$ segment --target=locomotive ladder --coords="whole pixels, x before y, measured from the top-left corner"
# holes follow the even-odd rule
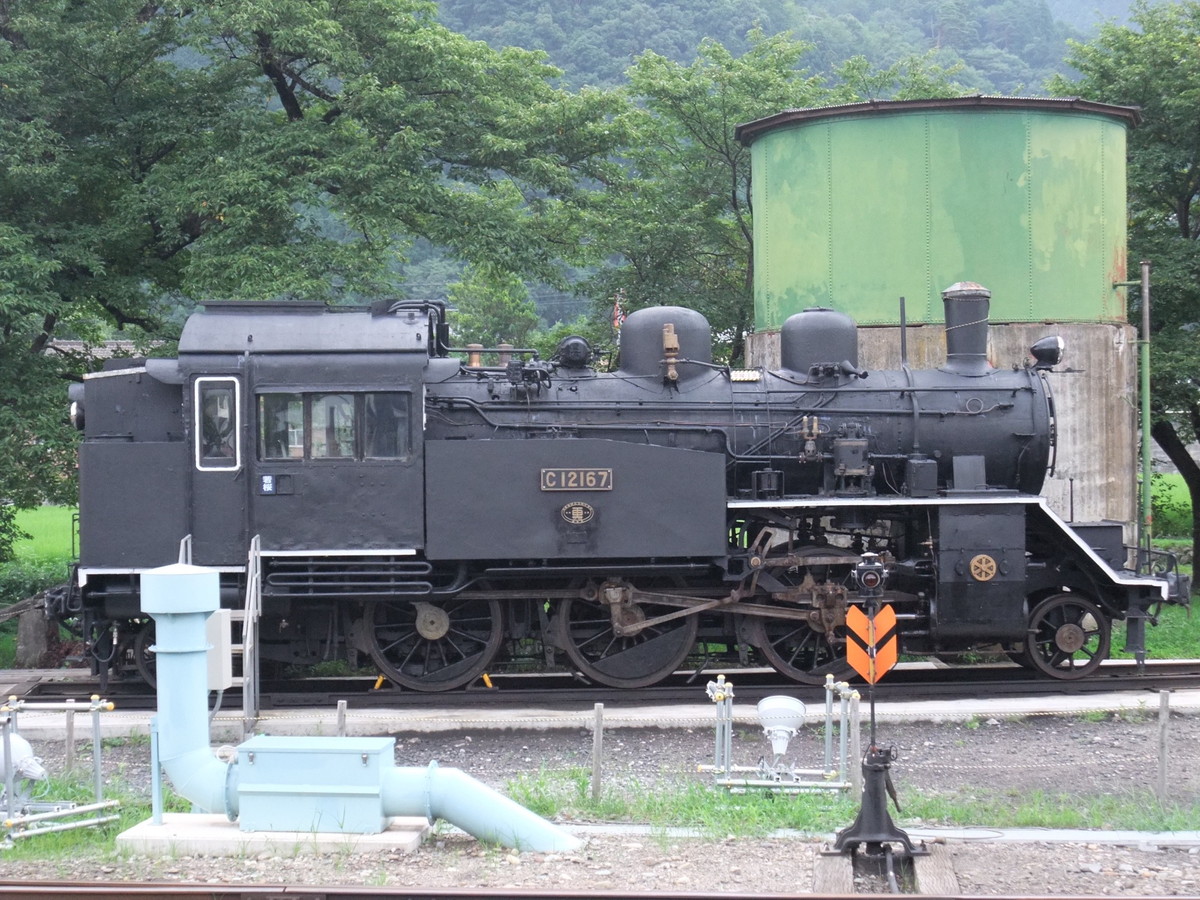
[[[219,643],[232,655],[242,654],[242,677],[233,677],[232,686],[241,686],[243,698],[243,734],[248,737],[253,731],[258,719],[260,710],[260,692],[258,638],[259,619],[261,614],[261,538],[257,534],[251,541],[248,553],[245,604],[242,610],[235,609],[229,610],[229,628],[232,633]],[[192,565],[192,539],[190,534],[181,539],[178,560],[180,564]],[[240,623],[241,629],[241,643],[232,640]]]
[[[243,734],[248,735],[253,732],[259,716],[260,698],[258,629],[261,612],[261,585],[262,565],[260,536],[255,535],[251,541],[248,554],[245,605],[242,615],[242,686],[243,708]]]

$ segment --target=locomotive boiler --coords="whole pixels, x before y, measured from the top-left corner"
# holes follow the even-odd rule
[[[855,575],[864,558],[882,562],[905,653],[939,653],[997,644],[1023,666],[1062,680],[1090,675],[1109,653],[1112,621],[1127,618],[1129,648],[1144,656],[1144,625],[1159,603],[1187,600],[1185,578],[1129,571],[1119,523],[1069,526],[1037,495],[1054,453],[1054,411],[1044,372],[1059,361],[1062,343],[1052,336],[1034,345],[1033,358],[994,368],[987,358],[987,289],[963,282],[945,291],[947,362],[938,369],[867,372],[858,366],[856,325],[833,309],[808,309],[785,322],[778,370],[735,369],[713,362],[709,323],[696,311],[666,305],[633,312],[623,324],[616,368],[600,372],[586,340],[568,337],[549,360],[509,350],[492,365],[450,350],[443,306],[405,300],[349,311],[308,304],[214,303],[188,319],[175,359],[112,361],[73,390],[73,408],[85,433],[80,454],[80,557],[74,587],[58,613],[81,616],[100,668],[127,657],[150,675],[149,628],[140,611],[139,573],[181,558],[220,570],[224,605],[240,608],[252,596],[263,660],[292,665],[335,659],[372,666],[399,686],[422,691],[449,690],[502,671],[569,668],[593,683],[619,688],[651,685],[684,666],[766,663],[793,680],[812,684],[845,672],[845,615],[864,600]]]

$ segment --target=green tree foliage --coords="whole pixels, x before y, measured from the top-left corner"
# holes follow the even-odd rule
[[[641,55],[628,74],[635,103],[624,122],[633,137],[627,153],[630,169],[626,180],[611,183],[598,204],[593,226],[594,248],[619,262],[600,268],[587,286],[608,312],[618,296],[625,312],[648,305],[681,304],[705,313],[730,362],[743,356],[744,337],[753,325],[753,241],[750,200],[750,150],[734,139],[735,126],[785,109],[871,98],[944,95],[958,93],[944,72],[919,60],[906,60],[879,71],[861,57],[851,60],[830,80],[809,73],[799,65],[810,46],[782,35],[770,36],[754,31],[749,51],[738,57],[716,41],[703,41],[696,61],[684,66],[653,52]]]
[[[12,559],[14,541],[24,536],[15,521],[17,509],[35,507],[45,501],[74,502],[74,436],[64,421],[66,409],[64,372],[69,368],[69,361],[57,353],[30,354],[26,344],[36,316],[0,307],[0,322],[3,328],[3,345],[0,349],[0,460],[0,562]],[[7,273],[0,273],[0,292],[7,277]]]
[[[1131,4],[1129,0],[1047,0],[1047,5],[1055,17],[1091,34],[1103,22],[1115,22],[1123,25],[1127,22]]]
[[[622,85],[629,62],[647,50],[683,65],[691,63],[702,40],[715,40],[737,57],[749,51],[753,28],[768,34],[786,33],[812,47],[806,63],[817,74],[832,75],[845,60],[863,55],[873,67],[887,68],[907,58],[934,52],[936,63],[946,69],[962,66],[959,81],[974,91],[991,93],[1036,92],[1049,75],[1065,71],[1066,38],[1082,36],[1079,31],[1056,20],[1045,0],[805,0],[709,0],[700,4],[679,0],[593,0],[506,0],[502,3],[473,0],[440,0],[441,15],[449,26],[496,46],[516,45],[544,50],[564,71],[569,84]]]
[[[1200,463],[1188,453],[1187,443],[1200,436],[1200,140],[1200,4],[1195,0],[1152,6],[1139,1],[1128,26],[1105,25],[1092,43],[1075,45],[1070,60],[1082,77],[1075,83],[1060,79],[1053,85],[1057,92],[1142,107],[1143,124],[1131,132],[1129,144],[1130,260],[1149,259],[1152,264],[1151,368],[1154,409],[1152,435],[1183,476],[1192,499],[1194,541],[1200,550]],[[1137,312],[1141,295],[1131,291],[1131,307]]]
[[[435,4],[421,0],[205,0],[188,4],[119,0],[8,0],[0,5],[0,355],[0,510],[56,494],[71,438],[65,432],[60,358],[43,354],[56,336],[94,337],[113,327],[157,335],[173,301],[210,297],[339,299],[399,291],[395,262],[412,236],[423,236],[469,260],[548,278],[558,277],[560,257],[577,245],[571,210],[613,166],[607,157],[620,138],[608,120],[617,99],[593,90],[570,94],[552,86],[559,74],[538,52],[490,49],[438,24]],[[11,534],[11,519],[0,511],[0,534]]]
[[[786,108],[817,103],[828,94],[820,81],[797,68],[807,45],[761,34],[755,36],[750,50],[739,58],[715,41],[704,41],[694,62],[684,67],[652,51],[642,55],[629,71],[630,91],[640,103],[626,117],[633,137],[628,153],[631,170],[627,180],[610,185],[604,196],[603,218],[596,223],[598,245],[620,257],[624,265],[604,267],[591,281],[592,292],[603,297],[622,296],[626,311],[658,303],[682,304],[702,311],[736,358],[741,352],[741,339],[751,326],[752,239],[749,200],[749,151],[733,138],[738,123]]]
[[[635,58],[648,50],[680,62],[692,59],[699,44],[707,37],[720,41],[738,55],[748,49],[746,33],[756,26],[770,33],[782,32],[793,26],[788,2],[781,0],[707,0],[701,4],[682,0],[587,0],[439,0],[441,16],[448,26],[497,47],[512,45],[543,50],[564,70],[571,84],[612,87],[623,83],[625,70]]]
[[[535,304],[529,299],[527,287],[518,276],[490,265],[470,266],[461,281],[454,284],[449,289],[449,302],[456,310],[451,321],[452,338],[456,346],[462,347],[469,343],[477,343],[492,349],[504,343],[517,347],[527,347],[531,336],[540,323]]]

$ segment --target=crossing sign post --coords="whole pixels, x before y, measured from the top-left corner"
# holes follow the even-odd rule
[[[888,604],[881,604],[886,570],[878,554],[865,553],[855,570],[855,577],[867,611],[858,606],[849,606],[846,616],[847,635],[846,648],[847,661],[869,685],[868,694],[870,709],[870,745],[874,748],[876,727],[874,697],[874,684],[895,665],[898,659],[898,638],[897,619],[894,609]]]
[[[854,572],[864,606],[849,605],[846,615],[846,660],[867,683],[870,709],[870,744],[863,763],[864,785],[860,812],[852,825],[838,833],[833,851],[853,853],[859,844],[866,844],[870,855],[880,855],[891,842],[901,843],[909,855],[928,852],[915,847],[906,833],[894,825],[887,810],[887,795],[899,806],[889,771],[890,761],[895,758],[894,747],[883,750],[877,746],[874,686],[881,677],[894,667],[898,659],[898,621],[893,606],[882,602],[886,570],[878,555],[866,552]]]
[[[897,619],[892,605],[884,604],[870,616],[857,606],[848,608],[846,619],[848,632],[846,649],[848,662],[867,683],[873,685],[897,663],[898,656]]]

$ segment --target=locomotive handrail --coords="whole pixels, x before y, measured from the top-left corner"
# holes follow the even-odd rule
[[[1159,570],[1163,573],[1169,573],[1178,571],[1178,557],[1174,552],[1152,548],[1136,547],[1137,555],[1137,566],[1140,573],[1144,568],[1153,572],[1155,560],[1161,560],[1166,563],[1166,567]]]
[[[930,497],[916,497],[901,495],[889,495],[844,497],[825,495],[799,495],[770,500],[754,500],[734,499],[728,501],[728,509],[787,509],[821,507],[882,508],[893,506],[914,507],[933,507],[964,504],[969,505],[1010,505],[1017,503],[1032,505],[1044,505],[1046,500],[1038,495],[1022,494],[1010,489],[989,489],[978,491],[961,491],[949,492]]]
[[[954,394],[965,393],[962,386],[932,384],[919,386],[907,385],[856,385],[852,388],[836,388],[824,385],[798,381],[770,372],[781,380],[799,387],[809,387],[805,394],[825,395],[826,400],[848,393],[863,394],[895,394],[900,396],[915,391],[924,394]],[[611,408],[611,402],[603,398],[592,400],[573,398],[566,402],[555,404],[561,408]],[[468,397],[458,396],[450,398],[432,396],[427,399],[433,405],[448,402],[476,407],[487,405]],[[760,381],[733,382],[737,390],[767,394]],[[879,414],[885,411],[875,408],[838,407],[838,412]],[[618,372],[610,374],[616,375],[627,381],[646,381],[657,376],[627,375]],[[645,403],[652,408],[658,406],[668,409],[677,409],[679,405],[675,400]],[[462,367],[474,371],[494,369],[498,373],[503,373],[505,368],[497,366]],[[729,371],[729,367],[716,364],[706,364],[717,370]],[[1011,390],[1034,393],[1033,387],[1019,387]],[[996,408],[1008,408],[1012,406],[1011,401]],[[745,388],[747,384],[757,386],[752,388]],[[795,409],[796,402],[788,404]]]
[[[251,540],[248,554],[245,607],[243,623],[243,728],[245,733],[250,734],[259,716],[260,706],[258,622],[261,611],[261,585],[262,567],[261,536],[255,535]]]
[[[477,347],[446,347],[448,353],[485,353],[530,354],[536,358],[540,356],[540,351],[536,348],[500,347],[490,347],[481,346]],[[468,366],[472,370],[484,368],[493,368],[503,371],[503,367]]]
[[[906,347],[902,347],[902,356],[905,360],[902,364],[901,368],[909,387],[908,393],[912,410],[913,429],[911,443],[912,453],[921,453],[920,426],[921,408],[912,371],[907,362],[907,352]],[[905,331],[902,327],[901,336],[904,344]],[[903,313],[903,297],[901,307]]]

